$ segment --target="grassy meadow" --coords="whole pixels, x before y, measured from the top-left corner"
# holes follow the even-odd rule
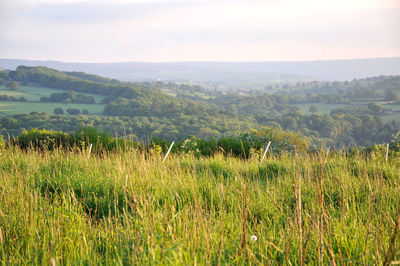
[[[76,108],[80,110],[87,109],[89,112],[89,114],[101,114],[103,111],[105,105],[101,104],[80,104],[68,103],[70,104],[39,102],[20,102],[4,101],[0,101],[0,116],[2,115],[7,116],[17,114],[35,112],[39,112],[39,113],[43,112],[51,114],[54,114],[54,108],[62,108],[66,114],[67,108]]]
[[[309,115],[313,114],[309,111],[310,106],[314,105],[317,109],[317,113],[322,114],[330,114],[331,111],[335,109],[341,109],[347,107],[351,105],[341,104],[336,104],[318,103],[307,103],[303,104],[296,104],[304,114]]]
[[[369,103],[361,104],[339,104],[317,103],[308,103],[306,104],[296,104],[305,115],[309,115],[313,114],[309,111],[310,106],[314,105],[317,109],[317,114],[330,114],[332,110],[339,109],[343,109],[347,107],[358,107],[365,106]],[[384,122],[388,122],[393,121],[400,122],[400,104],[389,104],[385,101],[386,102],[374,102],[377,104],[387,109],[392,109],[393,113],[392,114],[384,115],[380,115],[380,116]]]
[[[163,164],[161,154],[145,152],[131,151],[88,156],[88,151],[22,151],[14,147],[0,151],[0,264],[168,264],[172,265],[267,264],[381,264],[400,263],[400,240],[396,228],[399,222],[400,192],[400,158],[392,158],[386,163],[381,155],[369,156],[322,152],[308,155],[296,155],[268,156],[260,166],[257,158],[245,160],[218,154],[213,157],[196,157],[189,155],[172,155]]]
[[[23,113],[38,112],[45,112],[53,115],[55,108],[63,108],[65,112],[67,108],[76,108],[80,110],[87,109],[90,114],[101,114],[104,108],[105,104],[99,104],[104,97],[99,95],[91,94],[85,94],[91,96],[95,98],[96,104],[76,104],[72,103],[66,104],[60,103],[40,102],[40,97],[49,97],[52,93],[56,93],[63,92],[62,90],[40,87],[36,86],[20,86],[17,91],[11,91],[7,89],[4,85],[0,85],[0,95],[4,95],[18,97],[24,97],[28,100],[26,102],[4,101],[0,101],[0,116],[5,116]]]

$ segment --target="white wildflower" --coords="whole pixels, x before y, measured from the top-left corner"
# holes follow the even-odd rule
[[[252,242],[256,242],[257,240],[257,236],[256,235],[252,235],[250,239]]]

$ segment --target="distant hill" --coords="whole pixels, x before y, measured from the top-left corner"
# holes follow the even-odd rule
[[[145,141],[154,136],[170,140],[184,140],[189,134],[204,139],[217,136],[233,136],[256,128],[270,127],[297,132],[309,137],[315,144],[325,143],[330,146],[368,145],[391,142],[394,136],[400,129],[400,76],[382,76],[356,80],[349,82],[300,82],[296,84],[273,84],[261,90],[222,92],[218,90],[208,90],[201,87],[162,81],[150,82],[125,82],[96,75],[73,71],[61,71],[45,67],[19,66],[14,70],[0,71],[0,78],[4,81],[0,88],[0,134],[14,136],[20,134],[26,129],[41,128],[60,130],[71,133],[82,127],[94,127],[100,130],[132,137]],[[12,81],[21,85],[20,91],[11,91],[4,85]],[[15,115],[9,115],[11,110]],[[30,94],[24,95],[28,90]]]
[[[347,60],[308,61],[296,62],[183,62],[161,63],[132,62],[110,63],[69,63],[54,61],[38,61],[14,59],[0,59],[0,67],[8,69],[15,69],[18,65],[35,66],[44,66],[65,71],[81,71],[117,79],[129,81],[145,81],[161,79],[161,80],[180,81],[212,82],[224,84],[229,87],[236,88],[240,87],[249,88],[261,88],[266,84],[280,82],[294,82],[314,80],[342,81],[382,75],[400,75],[400,57],[394,58],[357,59]]]

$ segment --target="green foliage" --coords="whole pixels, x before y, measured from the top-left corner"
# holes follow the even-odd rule
[[[72,137],[76,143],[77,147],[87,147],[91,144],[95,147],[102,148],[100,149],[108,150],[115,149],[115,140],[106,132],[100,132],[98,131],[94,128],[81,128],[72,135]]]
[[[6,95],[0,95],[0,101],[19,101],[26,102],[27,99],[26,98],[22,96],[18,97]]]
[[[76,108],[67,108],[67,110],[66,110],[68,114],[73,115],[78,115],[82,112],[78,109]]]
[[[68,109],[76,109],[72,114],[77,114],[84,111],[85,116],[74,117],[66,116],[50,116],[46,114],[20,115],[12,116],[18,122],[10,127],[0,128],[1,134],[19,135],[24,129],[45,128],[71,133],[83,126],[95,127],[102,131],[134,137],[141,140],[157,137],[171,141],[183,141],[185,137],[191,135],[207,140],[217,137],[237,136],[254,128],[260,129],[266,126],[296,132],[309,138],[312,146],[328,146],[336,148],[352,146],[367,146],[390,141],[392,134],[400,129],[398,117],[399,107],[382,102],[386,94],[398,93],[399,76],[384,76],[346,82],[317,82],[277,85],[273,88],[276,93],[270,94],[270,86],[264,90],[258,91],[221,92],[184,84],[156,82],[128,83],[79,72],[64,72],[42,67],[30,67],[20,66],[14,71],[6,71],[7,79],[64,90],[65,92],[48,91],[42,94],[33,92],[44,88],[32,87],[31,94],[26,93],[28,100],[38,100],[41,96],[43,101],[54,101],[70,104]],[[53,113],[55,108],[62,108],[61,104],[25,102],[4,103],[1,112],[5,114],[37,112]],[[255,148],[242,140],[221,140],[220,148],[226,147],[227,151],[248,158],[250,149],[259,154],[260,145]],[[211,154],[216,151],[208,143],[195,140],[200,154]],[[311,108],[304,103],[315,104],[321,114],[304,115],[299,108],[302,104],[304,113]],[[72,105],[74,101],[83,102],[93,102],[95,97],[98,102],[102,101],[105,105],[93,104],[82,106]],[[286,147],[281,150],[294,150],[294,147]],[[320,104],[340,104],[328,107]],[[168,92],[168,96],[160,91]]]
[[[400,101],[400,96],[397,94],[395,89],[393,88],[387,88],[385,91],[384,100],[393,102],[397,102]]]
[[[82,128],[70,135],[61,131],[51,131],[43,129],[39,130],[35,128],[28,131],[23,131],[21,136],[12,139],[11,144],[17,146],[22,149],[33,149],[48,150],[61,149],[72,150],[75,148],[82,150],[86,150],[92,143],[92,152],[97,153],[106,153],[111,151],[133,149],[137,149],[141,147],[138,143],[131,140],[123,139],[117,139],[112,137],[106,132],[100,132],[93,128]]]
[[[64,114],[64,110],[61,108],[55,108],[54,111],[55,114]]]
[[[265,128],[262,130],[252,130],[251,132],[235,136],[229,136],[217,138],[212,138],[208,140],[200,139],[192,135],[174,145],[171,151],[173,153],[180,153],[198,156],[212,156],[221,152],[227,155],[244,158],[248,158],[251,157],[252,151],[259,151],[265,147],[269,141],[271,141],[270,152],[275,154],[294,153],[295,151],[301,153],[306,153],[308,150],[309,141],[305,138],[297,134],[290,132],[282,131],[278,129],[270,128]],[[171,144],[171,142],[160,138],[152,138],[150,142],[150,147],[160,147],[165,154]]]
[[[83,94],[77,94],[73,91],[69,91],[69,92],[56,93],[52,93],[49,97],[41,97],[40,100],[42,102],[58,102],[69,103],[88,104],[94,104],[95,100],[93,96],[91,96]]]
[[[52,150],[61,147],[68,147],[70,142],[69,136],[61,131],[49,131],[44,129],[40,130],[35,128],[28,131],[23,131],[21,136],[17,137],[18,138],[12,140],[12,144],[18,146],[23,149],[31,148],[35,148],[45,150]]]
[[[294,133],[281,131],[277,129],[266,128],[260,131],[254,130],[252,132],[235,136],[216,138],[204,140],[191,136],[173,146],[171,152],[187,154],[198,156],[212,156],[218,153],[222,152],[226,155],[230,155],[243,158],[249,158],[256,151],[261,151],[269,141],[271,141],[270,152],[276,154],[292,153],[295,151],[302,153],[306,153],[308,149],[308,140]],[[69,149],[77,147],[83,150],[88,148],[91,144],[94,152],[101,153],[132,148],[141,148],[138,143],[126,138],[120,139],[110,136],[108,132],[102,132],[90,127],[84,127],[69,135],[61,131],[53,131],[33,129],[28,131],[23,131],[22,135],[14,139],[12,144],[18,146],[23,149],[32,148],[38,148],[42,150],[50,150],[63,147]],[[166,153],[172,142],[163,139],[154,137],[149,141],[147,150],[157,153],[161,152]],[[9,124],[17,122],[9,119],[2,121]]]
[[[19,89],[19,85],[18,82],[12,81],[10,81],[6,83],[6,88],[7,88],[12,91],[15,91]]]
[[[152,137],[149,143],[150,148],[159,147],[160,147],[162,152],[166,153],[170,146],[172,142],[167,140],[156,137]],[[179,146],[178,145],[174,145],[172,149],[172,152],[176,152]],[[158,150],[158,149],[159,148],[155,149]]]
[[[35,83],[45,87],[54,88],[68,91],[73,90],[77,92],[98,94],[108,96],[133,98],[142,94],[147,94],[139,87],[121,83],[115,84],[110,83],[110,84],[102,82],[90,80],[81,75],[75,75],[70,72],[64,72],[44,67],[36,67],[20,66],[14,71],[10,71],[8,75],[14,80],[21,81],[25,81]]]
[[[309,108],[309,112],[311,113],[315,113],[319,111],[318,110],[316,106],[315,105],[311,105]]]
[[[270,151],[277,154],[299,152],[307,152],[309,143],[307,139],[299,135],[292,132],[279,130],[279,129],[267,127],[261,130],[253,130],[249,133],[242,134],[238,137],[231,136],[227,137],[222,137],[215,142],[211,140],[211,142],[216,144],[216,147],[213,147],[213,152],[220,150],[228,154],[241,157],[248,158],[251,154],[251,150],[260,150],[264,148],[270,140],[271,142]]]
[[[381,112],[382,107],[374,103],[369,103],[367,106],[370,111],[374,114],[379,114],[380,110]]]

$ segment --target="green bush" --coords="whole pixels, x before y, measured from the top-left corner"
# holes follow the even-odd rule
[[[185,141],[178,143],[177,148],[182,152],[187,153],[200,154],[205,156],[209,156],[217,152],[222,152],[227,155],[231,155],[243,158],[249,158],[252,151],[256,150],[257,151],[263,149],[271,140],[270,151],[277,154],[299,152],[308,152],[308,140],[296,133],[270,128],[265,128],[261,130],[252,130],[251,132],[242,134],[237,136],[227,136],[219,138],[220,139],[213,138],[206,140],[199,139],[193,136],[189,136]]]
[[[268,129],[261,131],[254,131],[236,136],[227,136],[219,138],[211,138],[207,140],[200,139],[194,136],[189,136],[183,141],[176,143],[171,150],[172,153],[180,153],[191,154],[197,156],[210,156],[221,152],[226,155],[230,155],[242,158],[249,158],[256,153],[260,155],[262,150],[269,141],[271,141],[270,152],[277,154],[299,152],[308,152],[308,143],[306,139],[296,134],[275,129]],[[131,140],[115,138],[110,136],[108,132],[101,132],[94,128],[86,127],[78,130],[74,133],[69,135],[61,131],[53,131],[33,129],[28,131],[24,131],[22,135],[13,140],[13,144],[25,149],[29,147],[33,147],[50,150],[56,147],[62,147],[67,148],[78,147],[81,149],[87,149],[92,143],[92,151],[98,153],[106,151],[113,151],[132,148],[142,148],[138,142]],[[147,147],[150,151],[154,151],[166,153],[172,142],[159,138],[152,138],[148,143]],[[12,123],[12,120],[3,119],[1,123]]]
[[[107,151],[114,151],[118,149],[136,148],[140,147],[139,143],[130,140],[113,138],[106,132],[100,132],[93,128],[82,128],[74,133],[69,135],[61,131],[49,131],[44,129],[40,130],[35,128],[28,131],[23,131],[22,135],[15,138],[11,141],[12,145],[18,146],[22,149],[33,148],[38,148],[42,150],[52,150],[56,148],[61,148],[70,149],[74,147],[77,147],[81,149],[86,149],[92,143],[92,152],[99,153]]]
[[[52,150],[56,148],[63,147],[69,147],[69,136],[65,133],[61,131],[50,131],[43,129],[39,130],[35,128],[28,131],[22,131],[22,135],[12,140],[12,144],[16,145],[23,149],[32,148],[37,148],[43,150]]]
[[[19,85],[18,82],[13,81],[9,81],[11,82],[6,83],[6,88],[7,88],[12,91],[15,91],[19,89]]]

